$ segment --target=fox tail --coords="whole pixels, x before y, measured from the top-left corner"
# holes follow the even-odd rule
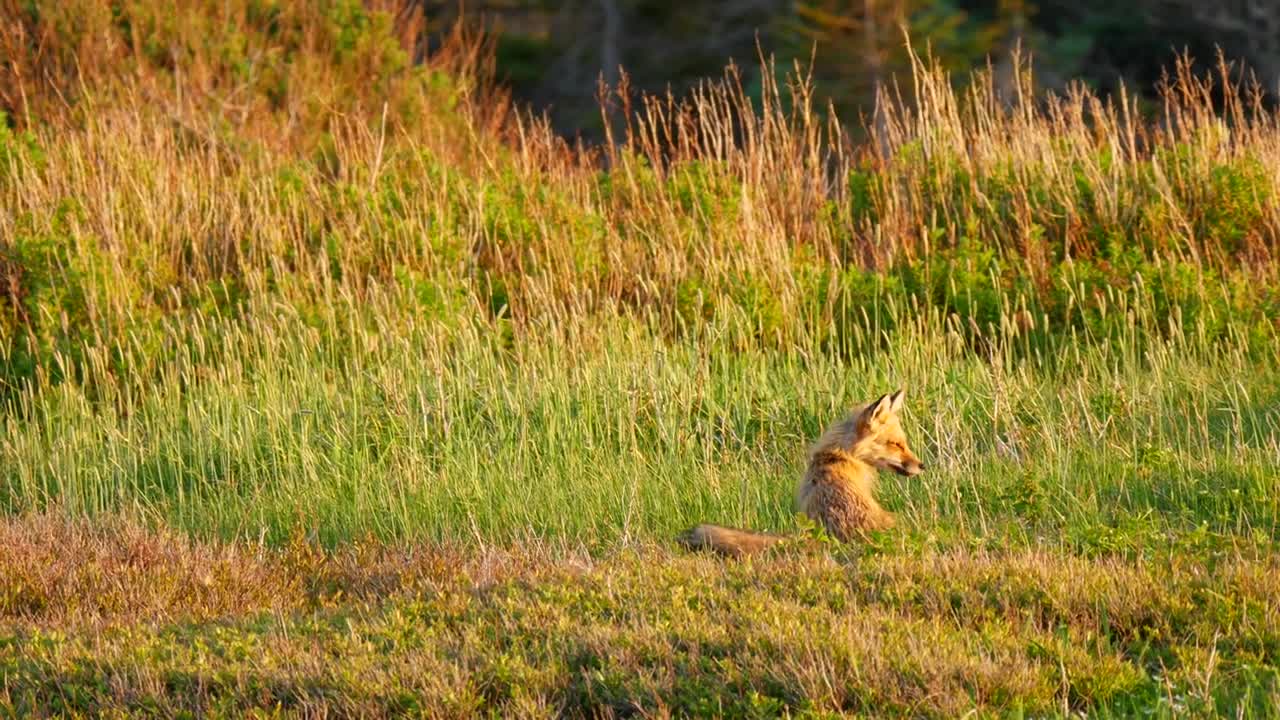
[[[693,550],[710,550],[731,557],[741,557],[760,552],[786,539],[784,536],[773,534],[743,530],[708,524],[700,524],[677,538],[679,543]]]

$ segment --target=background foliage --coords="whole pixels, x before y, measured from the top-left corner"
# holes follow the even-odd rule
[[[650,92],[683,91],[703,78],[716,75],[729,57],[746,70],[748,89],[759,94],[758,60],[761,52],[788,68],[794,59],[813,66],[822,102],[831,99],[849,124],[874,113],[876,86],[909,73],[904,30],[922,55],[926,49],[962,83],[971,68],[991,62],[998,67],[1006,90],[1012,90],[1009,50],[1020,46],[1035,62],[1039,87],[1062,91],[1072,82],[1082,82],[1104,94],[1117,92],[1123,82],[1131,93],[1154,99],[1156,86],[1178,55],[1184,52],[1212,67],[1220,48],[1231,61],[1256,72],[1262,87],[1274,97],[1280,78],[1280,9],[1266,1],[1210,3],[1191,0],[1138,0],[1131,2],[1036,0],[742,0],[672,3],[637,0],[571,0],[567,2],[495,0],[466,4],[466,14],[502,31],[497,56],[499,71],[520,97],[549,110],[559,131],[598,139],[602,128],[593,86],[599,76],[616,85],[618,64],[624,65],[634,87]],[[456,15],[454,4],[419,0],[429,16],[443,23]]]

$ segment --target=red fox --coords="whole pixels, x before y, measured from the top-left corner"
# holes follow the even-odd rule
[[[891,528],[895,521],[893,515],[881,507],[873,496],[877,470],[892,470],[904,476],[917,476],[926,467],[909,449],[898,416],[903,404],[904,390],[893,393],[885,395],[853,412],[849,417],[831,427],[811,448],[808,468],[797,490],[797,506],[809,517],[820,524],[835,538],[847,542],[864,531]],[[757,552],[784,540],[784,536],[703,524],[690,530],[678,540],[687,547],[712,550],[735,557]]]

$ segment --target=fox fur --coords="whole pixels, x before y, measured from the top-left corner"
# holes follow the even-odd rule
[[[843,420],[830,427],[810,449],[808,468],[797,489],[796,502],[799,510],[824,527],[829,534],[841,541],[848,542],[868,531],[892,528],[895,522],[894,516],[880,505],[874,496],[878,470],[890,470],[907,477],[919,475],[926,467],[909,448],[898,417],[906,392],[899,390],[858,408]],[[680,542],[690,548],[711,550],[733,557],[740,557],[761,551],[784,540],[786,536],[701,524],[680,537]]]

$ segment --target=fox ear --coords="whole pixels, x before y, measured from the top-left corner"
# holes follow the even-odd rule
[[[900,389],[890,396],[890,409],[895,413],[900,412],[904,404],[905,389]]]
[[[868,405],[863,414],[864,421],[873,425],[885,421],[891,413],[892,400],[889,395],[882,395],[875,401]]]

